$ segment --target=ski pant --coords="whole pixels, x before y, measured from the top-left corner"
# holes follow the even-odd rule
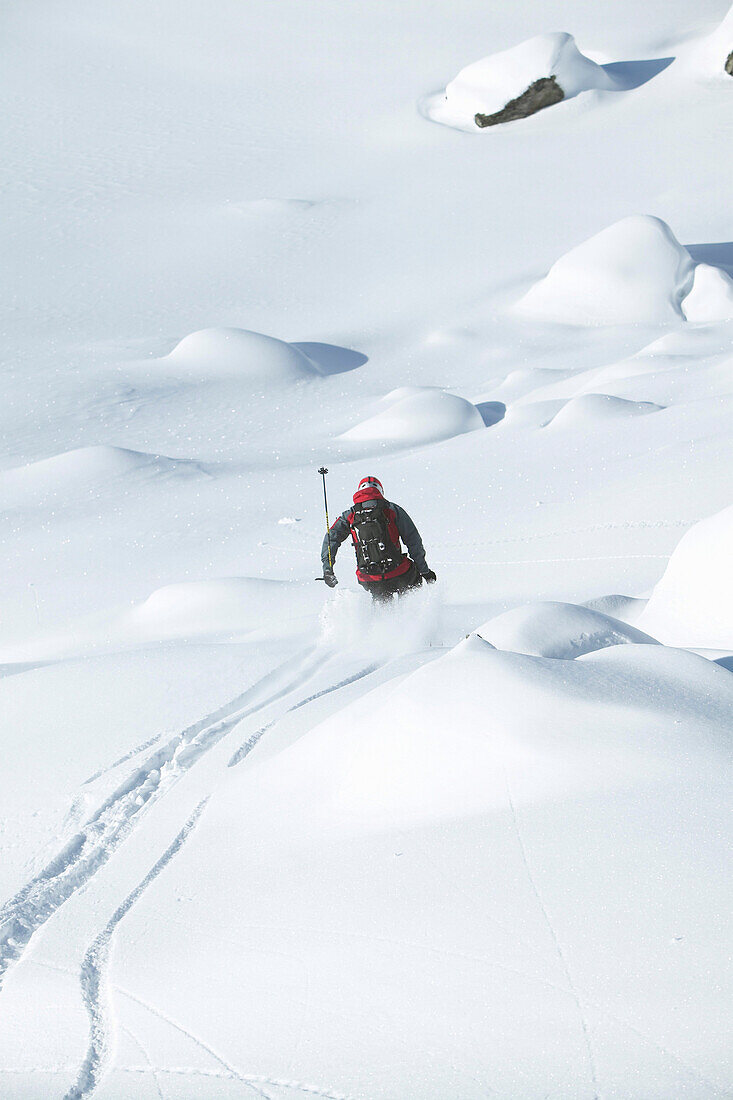
[[[390,603],[395,595],[400,596],[409,590],[419,588],[422,584],[422,578],[413,562],[411,562],[410,567],[405,573],[389,579],[373,581],[359,581],[360,586],[369,592],[375,602]]]

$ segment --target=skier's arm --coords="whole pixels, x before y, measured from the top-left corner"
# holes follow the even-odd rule
[[[428,570],[425,552],[421,537],[413,521],[403,508],[395,504],[395,510],[397,517],[398,532],[408,551],[409,556],[415,564],[419,573],[423,576]]]
[[[342,513],[332,525],[328,533],[324,538],[322,546],[321,557],[324,572],[332,570],[335,562],[337,552],[339,547],[348,536],[350,532],[350,528],[343,514]],[[330,543],[330,559],[329,556],[329,541]]]

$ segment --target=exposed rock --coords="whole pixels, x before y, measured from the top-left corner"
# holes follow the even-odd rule
[[[537,79],[518,97],[508,102],[502,110],[489,115],[479,113],[475,114],[475,123],[479,128],[483,128],[517,120],[531,115],[564,99],[565,94],[562,88],[557,82],[556,75]]]
[[[725,64],[725,70],[729,75],[733,76],[733,52],[732,50],[730,54],[729,54]]]

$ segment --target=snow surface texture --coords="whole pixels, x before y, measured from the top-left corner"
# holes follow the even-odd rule
[[[426,113],[435,121],[465,129],[476,129],[475,117],[477,113],[492,115],[519,96],[537,80],[555,76],[566,100],[591,89],[615,90],[618,86],[605,70],[580,52],[572,35],[565,33],[552,33],[537,36],[508,50],[493,54],[463,68],[440,95],[433,97],[426,106]]]
[[[733,714],[731,507],[733,396],[730,201],[733,80],[723,72],[731,23],[722,0],[622,0],[602,7],[577,0],[423,5],[411,0],[94,3],[15,4],[0,45],[4,97],[0,373],[0,1089],[1,1100],[229,1100],[246,1096],[364,1100],[719,1099],[730,1094],[730,832],[725,787]],[[379,609],[356,584],[351,546],[339,549],[335,591],[315,581],[326,520],[319,467],[325,464],[331,521],[370,473],[418,524],[438,583]],[[434,126],[420,97],[484,53],[499,106],[555,64],[567,98],[525,122],[479,131],[467,111],[451,126]],[[563,256],[543,283],[544,313],[511,308]],[[578,36],[540,35],[562,25]]]

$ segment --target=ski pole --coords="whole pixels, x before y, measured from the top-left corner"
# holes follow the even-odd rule
[[[330,537],[330,526],[328,513],[328,509],[326,485],[326,475],[329,471],[325,466],[318,469],[318,473],[322,476],[323,483],[324,503],[326,523],[326,533],[328,550],[329,568],[333,572],[333,564],[331,552]],[[320,577],[316,580],[323,580],[323,577]]]

